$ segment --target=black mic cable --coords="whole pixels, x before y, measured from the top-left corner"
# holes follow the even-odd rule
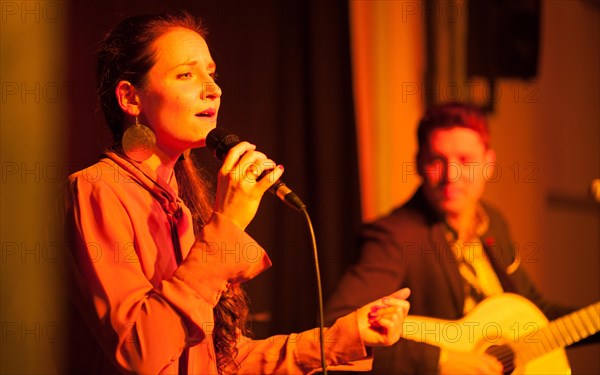
[[[319,331],[320,349],[322,373],[327,375],[327,366],[325,358],[324,343],[324,314],[322,288],[316,238],[311,220],[305,204],[301,200],[280,178],[268,190],[275,195],[281,200],[291,207],[302,212],[306,220],[311,238],[316,276],[318,297],[319,321]],[[231,148],[241,142],[238,136],[222,128],[214,128],[207,134],[206,141],[206,146],[212,151],[215,158],[222,161]]]

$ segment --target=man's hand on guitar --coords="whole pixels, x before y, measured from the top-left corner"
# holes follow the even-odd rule
[[[440,375],[474,374],[502,374],[503,369],[502,364],[493,357],[489,355],[476,353],[462,352],[442,349],[442,354],[440,355],[439,372]]]

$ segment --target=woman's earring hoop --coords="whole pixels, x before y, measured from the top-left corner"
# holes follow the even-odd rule
[[[135,115],[135,124],[129,126],[123,134],[122,141],[122,148],[125,154],[131,159],[135,161],[140,162],[147,160],[152,154],[157,141],[154,132],[149,127],[138,122],[138,117]]]

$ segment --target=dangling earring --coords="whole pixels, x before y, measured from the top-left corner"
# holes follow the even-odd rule
[[[124,133],[122,139],[122,148],[125,154],[130,158],[138,162],[146,161],[152,154],[157,141],[154,132],[148,126],[138,123],[138,117],[135,115],[135,124],[128,127]]]

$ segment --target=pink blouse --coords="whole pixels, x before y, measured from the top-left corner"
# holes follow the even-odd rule
[[[188,374],[217,374],[215,354],[211,335],[214,324],[213,310],[228,283],[244,282],[264,271],[271,263],[263,248],[242,230],[222,215],[214,212],[197,239],[194,235],[190,211],[178,197],[175,178],[168,184],[142,165],[127,160],[113,153],[108,153],[99,162],[69,177],[68,216],[74,244],[69,264],[74,281],[73,302],[86,329],[75,334],[94,337],[81,340],[72,356],[88,357],[95,351],[96,361],[89,364],[88,373],[178,374],[178,359],[185,347],[189,347]],[[294,374],[309,373],[320,369],[318,329],[291,336],[277,336],[264,340],[238,339],[239,354],[235,360],[241,365],[238,374],[264,374],[271,373]],[[370,370],[371,364],[359,335],[355,313],[338,320],[327,332],[325,348],[328,369]],[[171,230],[174,221],[184,262],[177,265]]]

